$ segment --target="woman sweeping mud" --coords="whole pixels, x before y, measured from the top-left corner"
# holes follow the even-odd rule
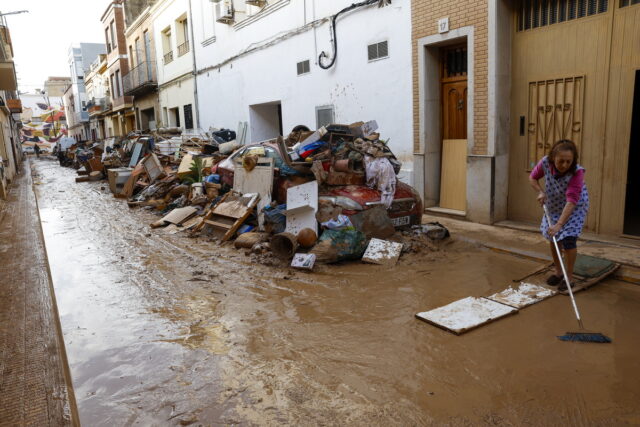
[[[563,250],[569,280],[572,281],[573,270],[577,254],[577,239],[581,233],[589,207],[589,198],[587,189],[584,181],[585,169],[578,164],[578,153],[576,145],[571,140],[560,140],[554,144],[548,155],[542,158],[532,171],[529,178],[531,185],[538,193],[537,198],[541,205],[546,204],[552,223],[549,224],[545,215],[543,215],[540,229],[544,237],[550,240],[550,248],[555,267],[555,273],[547,279],[547,284],[554,286],[559,286],[559,290],[567,290],[567,285],[563,278],[561,266],[552,241],[552,236],[556,236],[559,245]],[[545,191],[540,187],[539,180],[545,177]]]

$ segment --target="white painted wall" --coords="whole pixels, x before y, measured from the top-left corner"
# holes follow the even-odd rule
[[[323,70],[316,63],[322,49],[331,54],[329,16],[350,5],[352,0],[335,0],[330,2],[319,0],[269,0],[271,12],[256,20],[260,14],[233,26],[214,23],[213,4],[210,0],[192,0],[196,59],[198,71],[197,80],[201,127],[206,129],[211,126],[235,129],[239,121],[250,121],[248,142],[260,140],[264,126],[253,122],[259,117],[251,112],[250,105],[278,102],[282,105],[283,130],[286,135],[294,126],[302,124],[315,129],[317,106],[334,105],[336,123],[347,123],[377,119],[382,138],[390,140],[390,147],[403,163],[402,181],[411,183],[413,163],[411,44],[410,0],[394,0],[391,6],[380,8],[373,6],[358,9],[340,17],[338,21],[338,60],[330,70]],[[368,62],[367,45],[387,40],[389,47],[389,58]],[[310,59],[310,73],[297,76],[296,63]],[[314,28],[311,22],[324,19]]]
[[[155,47],[159,93],[159,99],[160,111],[158,116],[163,126],[168,126],[163,113],[165,109],[178,108],[180,112],[180,124],[184,129],[184,106],[191,104],[195,123],[195,110],[193,77],[187,75],[193,71],[193,58],[191,50],[182,56],[178,56],[177,20],[186,15],[188,19],[188,0],[168,0],[156,3],[150,12],[153,23],[153,41]],[[163,38],[163,32],[167,27],[171,27],[171,49],[173,53],[173,61],[165,65],[164,61]],[[191,41],[191,49],[193,49],[193,42]]]

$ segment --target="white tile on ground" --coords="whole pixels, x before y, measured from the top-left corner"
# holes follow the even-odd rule
[[[518,313],[517,309],[507,305],[502,304],[480,297],[468,297],[429,311],[416,314],[416,317],[427,322],[450,331],[456,334],[460,334],[489,322],[511,314]]]
[[[500,292],[487,297],[485,297],[493,301],[511,306],[520,309],[539,302],[557,294],[558,292],[539,285],[523,282],[522,282],[516,287],[510,287]]]
[[[376,264],[387,265],[394,265],[400,256],[403,245],[400,243],[392,242],[374,238],[372,238],[362,258],[363,261]]]

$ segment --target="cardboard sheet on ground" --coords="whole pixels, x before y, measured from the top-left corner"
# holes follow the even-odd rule
[[[400,257],[403,245],[400,243],[392,242],[374,238],[372,238],[362,258],[365,262],[383,265],[395,265]]]
[[[530,283],[522,282],[518,286],[510,287],[498,293],[491,295],[486,298],[499,303],[508,305],[515,308],[521,309],[530,305],[537,303],[557,294],[557,291],[552,290],[542,286]]]
[[[468,297],[429,311],[417,313],[416,317],[429,323],[446,330],[459,335],[484,324],[518,312],[516,308],[481,297]]]
[[[161,219],[161,221],[177,225],[179,225],[195,214],[198,210],[197,208],[190,206],[181,208],[177,208],[171,211],[171,212]]]
[[[287,193],[286,225],[285,231],[290,233],[296,236],[303,228],[311,228],[316,234],[318,233],[316,215],[318,208],[318,184],[316,180],[311,182],[288,188]]]

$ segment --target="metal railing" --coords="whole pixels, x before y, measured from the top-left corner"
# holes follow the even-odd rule
[[[190,48],[189,41],[187,40],[182,44],[178,46],[178,57],[179,57],[189,52]]]
[[[166,65],[173,61],[173,51],[169,51],[169,52],[165,54],[163,59],[164,65]]]
[[[114,111],[118,109],[133,105],[133,96],[122,96],[120,97],[114,98],[112,102],[112,108]]]
[[[86,105],[86,109],[89,115],[90,116],[94,116],[102,113],[111,109],[110,98],[108,96],[101,98],[92,98]]]
[[[87,111],[82,111],[78,112],[74,112],[73,115],[73,119],[74,123],[78,123],[85,122],[89,120],[89,115]]]
[[[156,85],[157,81],[155,74],[155,61],[146,61],[138,64],[127,74],[123,78],[124,94],[130,94],[142,86],[152,84]]]

